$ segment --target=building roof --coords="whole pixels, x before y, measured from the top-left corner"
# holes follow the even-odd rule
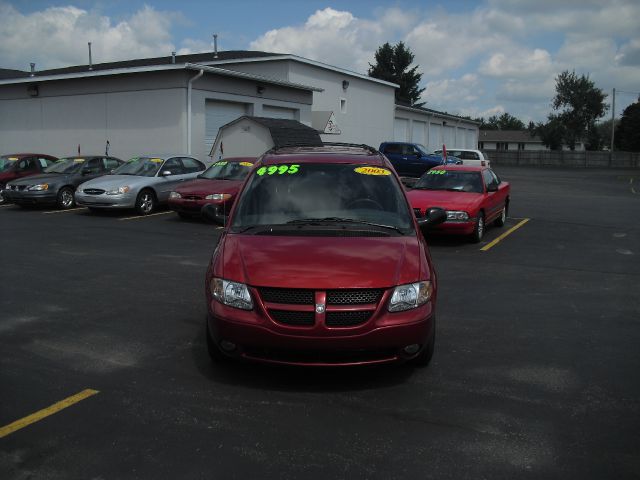
[[[402,103],[396,103],[395,107],[404,110],[409,111],[413,111],[419,113],[429,113],[437,115],[443,117],[450,118],[454,120],[464,120],[465,122],[480,125],[480,122],[472,119],[435,110],[427,108],[407,105]]]
[[[247,119],[255,122],[267,128],[270,132],[275,147],[303,145],[322,146],[322,141],[318,132],[314,129],[296,120],[249,116],[242,116],[226,125],[235,123],[243,119]]]
[[[541,143],[542,141],[539,136],[532,135],[526,130],[480,130],[478,141],[481,142],[497,142],[520,143]]]

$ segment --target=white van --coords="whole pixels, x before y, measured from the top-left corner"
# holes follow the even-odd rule
[[[461,159],[464,165],[468,165],[485,166],[489,167],[490,163],[489,159],[484,153],[479,150],[469,149],[451,148],[447,148],[447,156],[454,156]],[[438,155],[442,155],[442,150],[436,150],[434,153]]]

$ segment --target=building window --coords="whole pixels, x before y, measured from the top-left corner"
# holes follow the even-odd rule
[[[480,150],[484,150],[484,142],[478,142],[478,149]]]
[[[509,144],[506,142],[497,142],[496,150],[508,150]]]
[[[344,98],[340,98],[340,111],[342,114],[346,114],[347,112],[347,100]]]
[[[525,150],[525,143],[518,143],[518,150],[521,151]]]

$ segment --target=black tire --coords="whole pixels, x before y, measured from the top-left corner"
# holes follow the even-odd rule
[[[210,333],[209,329],[208,318],[206,321],[206,331],[205,331],[207,346],[208,353],[212,361],[216,363],[220,363],[224,362],[228,359],[222,352],[218,346],[214,341]]]
[[[471,241],[474,243],[479,243],[482,239],[484,235],[486,227],[484,213],[479,211],[476,221],[475,227],[473,232],[471,235]]]
[[[70,187],[67,186],[60,189],[58,193],[56,203],[58,208],[64,210],[73,208],[75,205],[74,190]]]
[[[136,199],[135,208],[137,212],[141,215],[148,215],[152,213],[156,210],[157,204],[157,200],[153,191],[148,189],[146,189],[141,191],[138,195]]]
[[[498,227],[502,227],[505,225],[508,212],[509,203],[507,199],[504,207],[501,212],[501,215],[494,221],[494,225]]]
[[[411,362],[414,366],[419,367],[424,367],[428,366],[433,356],[435,348],[436,325],[435,316],[433,319],[432,333],[427,343],[423,348],[421,352]]]

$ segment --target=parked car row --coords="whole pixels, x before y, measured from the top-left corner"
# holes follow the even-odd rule
[[[281,364],[327,366],[408,362],[427,366],[434,352],[436,319],[437,280],[423,232],[467,234],[476,242],[482,239],[487,223],[504,224],[509,204],[510,187],[487,166],[439,165],[424,173],[411,191],[406,192],[390,160],[372,147],[348,144],[338,148],[334,145],[322,147],[286,147],[269,151],[259,159],[239,158],[221,160],[208,167],[188,155],[138,156],[127,161],[105,156],[67,157],[48,165],[42,173],[9,181],[2,195],[20,205],[54,203],[65,209],[77,204],[92,209],[136,208],[140,214],[149,214],[162,202],[182,216],[203,215],[207,220],[226,226],[209,264],[205,280],[208,311],[206,326],[208,352],[214,361],[234,358]]]

